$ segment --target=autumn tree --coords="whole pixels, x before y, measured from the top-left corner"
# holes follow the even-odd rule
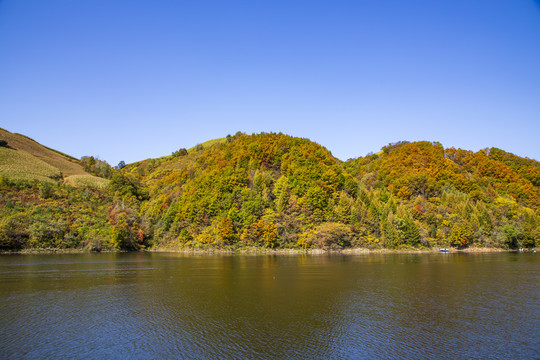
[[[230,218],[226,217],[221,219],[217,225],[217,235],[220,240],[225,244],[232,244],[234,241],[236,237],[235,235],[233,222]]]
[[[469,227],[465,224],[461,223],[458,223],[453,226],[453,228],[449,238],[450,244],[451,246],[459,248],[463,248],[469,245],[472,241],[473,234]]]

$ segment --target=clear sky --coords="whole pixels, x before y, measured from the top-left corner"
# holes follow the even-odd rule
[[[388,143],[403,140],[439,141],[446,147],[454,146],[474,150],[493,146],[540,161],[540,2],[532,0],[271,0],[171,1],[101,0],[0,0],[0,127],[32,137],[40,143],[77,157],[95,155],[115,166],[120,160],[128,162],[167,155],[181,147],[187,148],[210,139],[236,133],[280,132],[311,139],[325,146],[342,160],[375,152]]]

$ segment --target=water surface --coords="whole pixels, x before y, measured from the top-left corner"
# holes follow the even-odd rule
[[[276,359],[439,358],[525,359],[540,358],[540,257],[536,254],[417,254],[323,255],[193,256],[157,253],[120,254],[18,255],[0,256],[0,358],[77,358],[118,359],[178,358],[195,359],[213,358],[237,359],[272,358]]]

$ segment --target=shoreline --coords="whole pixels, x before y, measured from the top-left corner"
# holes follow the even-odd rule
[[[464,249],[448,248],[448,252],[443,252],[438,248],[427,248],[415,249],[411,248],[395,249],[381,249],[353,248],[333,250],[325,249],[280,249],[258,248],[255,247],[251,248],[225,249],[160,248],[153,248],[136,251],[109,250],[107,251],[92,251],[85,249],[29,249],[18,251],[1,251],[0,255],[35,255],[58,254],[88,254],[111,253],[145,252],[154,253],[174,253],[190,255],[320,255],[331,254],[354,255],[377,254],[431,254],[435,253],[448,254],[468,254],[489,253],[518,252],[518,250],[497,248],[477,247],[471,247]],[[535,251],[539,249],[534,248]]]
[[[443,252],[438,248],[431,248],[415,249],[411,248],[397,249],[382,249],[352,248],[335,250],[315,249],[279,249],[257,248],[225,249],[185,249],[157,248],[145,250],[148,252],[165,253],[200,254],[217,255],[235,254],[242,255],[317,255],[334,254],[353,255],[376,254],[416,254],[449,253],[454,254],[467,253],[471,254],[478,253],[490,253],[513,252],[517,252],[517,250],[512,250],[496,248],[485,248],[473,247],[459,250],[454,248],[449,248],[447,252]]]

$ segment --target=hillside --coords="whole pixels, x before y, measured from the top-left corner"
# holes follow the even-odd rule
[[[321,146],[306,139],[295,138],[280,134],[267,134],[251,135],[237,134],[224,143],[218,143],[206,149],[170,158],[155,166],[151,160],[124,168],[125,175],[135,177],[148,190],[148,200],[141,203],[141,214],[150,221],[161,245],[175,244],[204,246],[208,245],[223,246],[237,244],[249,246],[296,246],[299,236],[308,228],[319,225],[327,219],[332,221],[328,205],[341,199],[352,200],[352,196],[346,192],[347,177],[343,172],[339,161]],[[349,185],[355,182],[349,177]]]
[[[280,134],[266,134],[250,135],[239,134],[209,148],[156,160],[149,160],[125,167],[123,174],[139,184],[140,214],[147,221],[157,246],[245,246],[343,248],[348,246],[381,247],[455,246],[461,248],[470,245],[494,247],[530,246],[536,243],[539,231],[540,190],[535,182],[538,162],[493,149],[475,152],[452,148],[444,149],[441,144],[425,142],[390,144],[377,154],[343,163],[332,156],[325,148],[306,139],[295,138]]]
[[[125,249],[154,248],[236,249],[241,247],[342,249],[349,247],[382,248],[481,247],[512,248],[537,246],[540,232],[540,189],[538,185],[539,162],[493,148],[477,152],[443,147],[440,143],[423,142],[390,144],[377,154],[341,162],[322,146],[307,139],[272,133],[249,135],[238,133],[233,136],[209,141],[189,150],[181,149],[168,156],[138,162],[117,170],[92,157],[83,159],[85,169],[112,174],[108,188],[87,192],[62,185],[51,188],[29,184],[18,192],[13,190],[13,184],[4,181],[0,202],[5,207],[0,225],[0,245],[16,233],[25,240],[20,247],[39,247],[45,224],[57,225],[57,243],[64,247],[89,247],[93,236],[100,240],[93,247]],[[23,223],[32,224],[26,228],[19,228]]]
[[[112,224],[108,220],[107,212],[112,206],[112,199],[105,188],[108,180],[91,175],[85,171],[77,159],[46,147],[29,138],[0,129],[0,195],[0,251],[31,249],[83,249],[92,250],[111,249],[115,246],[111,241]]]
[[[51,182],[64,181],[73,185],[88,184],[99,187],[106,187],[106,181],[91,175],[85,171],[78,160],[70,156],[44,146],[34,140],[19,134],[14,134],[6,130],[0,128],[0,139],[7,143],[5,146],[0,147],[0,175],[12,180],[21,180],[30,181],[34,180]]]
[[[388,246],[395,241],[395,230],[400,227],[401,219],[411,217],[418,227],[421,242],[431,245],[447,245],[462,247],[472,244],[480,246],[503,247],[533,246],[537,241],[540,230],[538,213],[540,208],[540,189],[531,179],[540,164],[533,160],[521,158],[498,149],[486,149],[475,153],[461,149],[445,148],[439,143],[419,142],[414,143],[400,142],[384,147],[382,153],[352,160],[346,164],[346,169],[359,180],[365,194],[365,204],[371,206],[371,228],[380,229],[376,235]],[[518,164],[518,172],[495,154],[506,154],[502,157]]]
[[[14,134],[0,128],[0,139],[6,140],[10,149],[29,154],[47,164],[57,169],[65,176],[76,175],[82,175],[87,174],[79,164],[77,159],[46,147],[40,144],[34,140],[19,134]]]
[[[7,178],[17,180],[34,180],[51,182],[62,178],[61,172],[55,167],[41,160],[25,151],[6,148],[7,147],[0,147],[0,174]]]
[[[408,200],[417,196],[428,198],[439,196],[445,186],[451,185],[461,192],[476,200],[493,201],[502,196],[518,202],[522,205],[538,209],[540,205],[540,195],[539,180],[540,163],[533,160],[521,158],[495,148],[482,150],[476,153],[460,149],[450,148],[444,149],[440,143],[418,142],[414,143],[397,143],[384,147],[382,153],[349,161],[348,170],[359,178],[363,178],[366,185],[386,187],[393,195],[401,199]]]

